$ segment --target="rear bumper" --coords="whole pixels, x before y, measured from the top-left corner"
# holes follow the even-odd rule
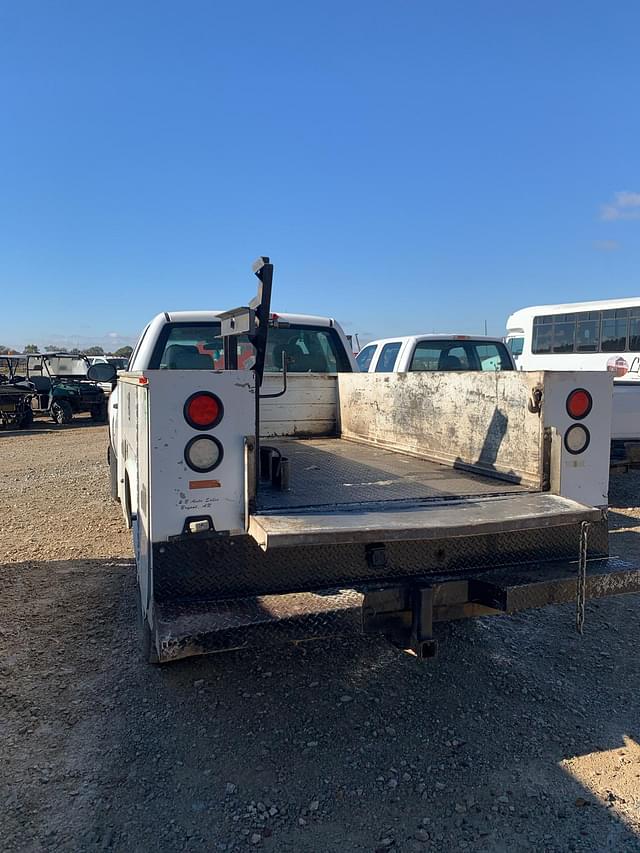
[[[412,578],[456,575],[463,572],[484,572],[487,568],[535,566],[577,558],[581,525],[575,523],[558,527],[498,532],[479,535],[453,536],[444,534],[424,541],[383,541],[359,543],[311,545],[262,550],[250,536],[192,537],[152,544],[153,588],[156,600],[169,605],[196,600],[224,600],[294,593],[304,593],[334,588],[359,589],[371,584],[403,584]],[[588,558],[608,557],[608,537],[607,520],[603,519],[590,525]]]
[[[409,649],[420,657],[434,656],[436,643],[431,632],[433,623],[484,615],[510,614],[521,610],[574,601],[576,596],[577,563],[561,561],[538,567],[507,566],[493,570],[416,577],[401,583],[360,585],[355,588],[211,600],[192,600],[173,603],[155,601],[153,634],[160,661],[167,662],[190,656],[234,649],[357,634],[382,634],[399,647]],[[615,558],[590,561],[587,568],[587,598],[598,598],[640,591],[640,567]]]

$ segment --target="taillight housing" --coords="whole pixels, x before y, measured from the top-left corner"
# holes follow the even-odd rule
[[[590,413],[593,405],[593,401],[590,393],[585,389],[579,388],[573,390],[568,396],[566,402],[566,410],[570,417],[575,420],[582,420]]]
[[[199,430],[207,430],[212,428],[219,424],[224,415],[224,408],[222,402],[219,397],[212,393],[207,391],[198,391],[191,395],[186,401],[184,405],[183,411],[185,419],[192,428]]]

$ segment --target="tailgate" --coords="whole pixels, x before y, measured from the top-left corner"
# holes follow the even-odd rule
[[[526,493],[418,503],[386,502],[368,504],[337,506],[333,508],[275,511],[251,515],[248,532],[263,550],[296,546],[360,543],[378,543],[407,540],[420,541],[515,531],[534,530],[600,520],[602,515],[600,510],[551,493]]]

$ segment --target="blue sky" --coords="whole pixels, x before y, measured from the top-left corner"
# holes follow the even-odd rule
[[[249,264],[257,254],[270,254],[276,266],[275,309],[332,315],[363,337],[427,331],[453,331],[502,333],[508,313],[527,304],[639,295],[640,243],[640,5],[636,2],[357,2],[126,2],[0,0],[0,344],[125,342],[158,310],[188,308],[227,308],[246,301],[254,290]]]

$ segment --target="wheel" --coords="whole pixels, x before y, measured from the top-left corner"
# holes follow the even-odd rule
[[[65,400],[55,400],[51,405],[51,416],[56,424],[70,424],[73,419],[73,410],[70,403]]]
[[[125,473],[124,494],[123,515],[124,513],[127,529],[132,529],[134,518],[132,511],[130,487],[128,477]]]
[[[51,416],[55,423],[60,424],[66,424],[71,423],[73,416],[73,412],[70,404],[65,400],[55,400],[51,406]]]
[[[118,482],[117,459],[110,445],[107,453],[110,472],[110,489],[111,497],[115,502],[121,502],[118,494]]]
[[[21,421],[19,427],[21,429],[29,429],[32,427],[34,418],[31,408],[27,408],[24,413]]]
[[[142,611],[140,587],[136,580],[136,594],[137,618],[140,648],[140,652],[143,662],[153,664],[159,664],[159,661],[152,633],[148,623],[147,619],[143,617]]]
[[[97,423],[102,423],[106,422],[107,418],[107,405],[106,400],[93,407],[91,411],[91,420]]]
[[[58,424],[67,424],[71,422],[73,417],[73,412],[70,404],[65,400],[59,400],[53,402],[50,410],[53,421]]]

